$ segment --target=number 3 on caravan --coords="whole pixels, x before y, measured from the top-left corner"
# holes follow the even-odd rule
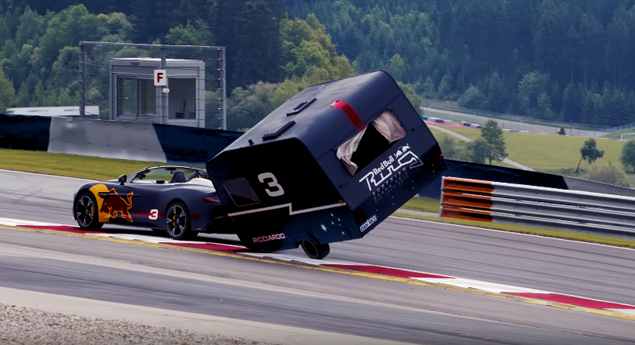
[[[271,173],[263,173],[259,175],[258,174],[258,178],[261,183],[267,183],[268,180],[268,188],[265,189],[268,195],[272,197],[276,197],[284,195],[284,191],[282,187],[278,182],[275,176]],[[271,188],[275,188],[272,191]]]

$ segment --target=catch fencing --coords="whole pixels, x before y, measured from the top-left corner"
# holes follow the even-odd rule
[[[79,100],[81,117],[105,120],[116,120],[219,129],[226,129],[226,52],[224,47],[179,45],[143,44],[81,41],[79,45]],[[161,80],[167,81],[167,85],[155,84],[156,74],[163,72]],[[94,114],[87,111],[87,106],[99,106],[99,114]]]
[[[450,177],[443,177],[440,213],[441,217],[508,224],[587,233],[612,233],[631,236],[635,234],[635,198],[625,196],[550,188]]]
[[[489,111],[478,109],[462,107],[457,105],[445,102],[426,100],[424,103],[424,107],[460,113],[466,115],[470,115],[495,119],[500,123],[506,120],[510,126],[514,123],[541,126],[549,128],[554,127],[557,129],[564,127],[568,135],[598,137],[612,132],[635,128],[635,123],[631,123],[622,125],[605,125],[593,124],[573,123],[544,120],[537,118],[519,115],[509,114]]]

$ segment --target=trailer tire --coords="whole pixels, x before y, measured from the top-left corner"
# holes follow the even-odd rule
[[[307,256],[312,259],[321,260],[328,256],[330,252],[330,247],[328,243],[324,244],[319,244],[312,240],[304,240],[301,244],[304,251]]]

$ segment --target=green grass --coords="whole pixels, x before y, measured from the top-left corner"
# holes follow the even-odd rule
[[[575,169],[580,159],[580,149],[588,138],[584,137],[565,136],[550,134],[505,132],[504,136],[507,148],[508,158],[515,161],[541,171],[557,171],[561,169]],[[598,160],[597,163],[612,161],[623,168],[620,160],[621,150],[625,142],[598,138],[596,140],[598,149],[604,150],[604,157]],[[480,138],[480,129],[447,127],[446,128],[474,140]],[[583,161],[580,167],[585,170],[590,166],[587,162]]]
[[[440,131],[433,126],[429,126],[433,134],[437,140],[439,142],[440,142],[445,138],[449,138],[455,141],[460,141],[459,139],[451,135],[444,132]],[[517,168],[516,167],[510,164],[503,162],[502,162],[495,161],[491,163],[494,165],[513,168]],[[479,134],[480,136],[480,131]]]
[[[431,198],[425,198],[415,197],[402,206],[403,209],[406,209],[416,211],[434,213],[438,213],[440,204],[439,200]]]
[[[493,223],[481,222],[457,219],[415,215],[397,212],[393,214],[394,216],[417,219],[450,224],[463,225],[491,229],[519,233],[529,234],[541,236],[579,241],[614,246],[630,248],[635,248],[635,240],[596,235],[584,234],[580,233],[530,227]]]
[[[123,174],[129,174],[144,167],[153,165],[166,164],[157,162],[145,162],[82,156],[62,154],[55,154],[37,151],[29,151],[0,149],[0,169],[14,170],[41,173],[53,175],[65,176],[101,180],[114,179]]]

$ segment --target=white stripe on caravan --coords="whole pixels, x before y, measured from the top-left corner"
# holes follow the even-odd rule
[[[312,208],[295,211],[292,210],[292,203],[287,203],[289,204],[285,204],[256,209],[232,213],[227,214],[230,217],[242,215],[261,212],[288,207],[290,215],[294,215],[306,213],[323,210],[339,207],[346,206],[346,203],[340,204],[341,203]]]

